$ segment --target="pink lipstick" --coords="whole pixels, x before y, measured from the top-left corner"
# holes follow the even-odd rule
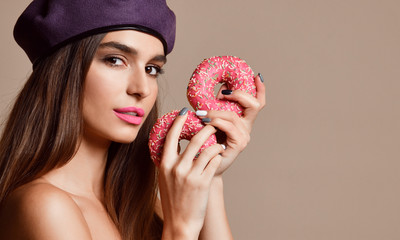
[[[127,107],[125,108],[113,109],[115,115],[122,120],[126,122],[131,124],[138,125],[142,122],[144,114],[144,110],[140,108],[132,107]]]

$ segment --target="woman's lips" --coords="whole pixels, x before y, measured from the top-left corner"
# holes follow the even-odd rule
[[[115,115],[122,120],[131,124],[138,125],[142,122],[144,114],[144,110],[140,108],[132,107],[125,107],[127,108],[123,108],[115,109],[113,110]]]

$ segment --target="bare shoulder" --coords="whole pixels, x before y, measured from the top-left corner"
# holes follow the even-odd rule
[[[0,210],[0,239],[41,239],[45,240],[50,239],[91,239],[90,232],[86,222],[79,208],[71,197],[65,192],[47,183],[35,182],[31,182],[17,189],[9,196]]]

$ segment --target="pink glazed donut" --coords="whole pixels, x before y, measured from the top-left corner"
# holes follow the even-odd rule
[[[233,90],[240,90],[249,93],[253,96],[256,96],[256,87],[254,81],[254,73],[244,60],[233,56],[216,56],[204,60],[197,66],[189,82],[187,90],[187,98],[192,107],[197,110],[209,110],[232,111],[236,112],[240,117],[243,112],[243,108],[237,103],[224,100],[215,99],[214,90],[215,86],[219,83],[225,83],[228,89]]]
[[[168,113],[159,118],[158,118],[151,131],[149,137],[149,143],[150,155],[152,160],[156,166],[160,165],[162,149],[164,145],[166,136],[173,122],[179,113],[181,111],[175,110]],[[184,139],[189,140],[204,127],[204,126],[200,119],[196,116],[194,112],[188,110],[187,114],[188,116],[178,140]],[[196,157],[197,158],[198,154],[206,148],[212,145],[216,144],[217,140],[214,134],[203,144]]]

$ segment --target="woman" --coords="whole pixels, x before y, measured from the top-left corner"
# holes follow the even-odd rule
[[[248,143],[251,128],[258,112],[265,104],[265,92],[260,75],[256,77],[257,99],[238,90],[218,97],[239,102],[246,110],[242,119],[229,112],[209,111],[205,117],[212,120],[195,136],[182,153],[177,152],[179,134],[185,120],[187,109],[183,108],[168,134],[160,167],[156,169],[150,159],[147,145],[149,132],[157,116],[157,78],[166,62],[166,56],[173,48],[175,36],[175,17],[164,1],[56,0],[35,0],[22,14],[15,27],[14,36],[33,63],[33,72],[18,97],[3,131],[0,146],[0,239],[225,239],[232,238],[224,210],[222,174]],[[195,162],[192,161],[201,145],[217,128],[226,134],[224,146],[217,144],[206,149]],[[159,189],[160,199],[156,196]]]

